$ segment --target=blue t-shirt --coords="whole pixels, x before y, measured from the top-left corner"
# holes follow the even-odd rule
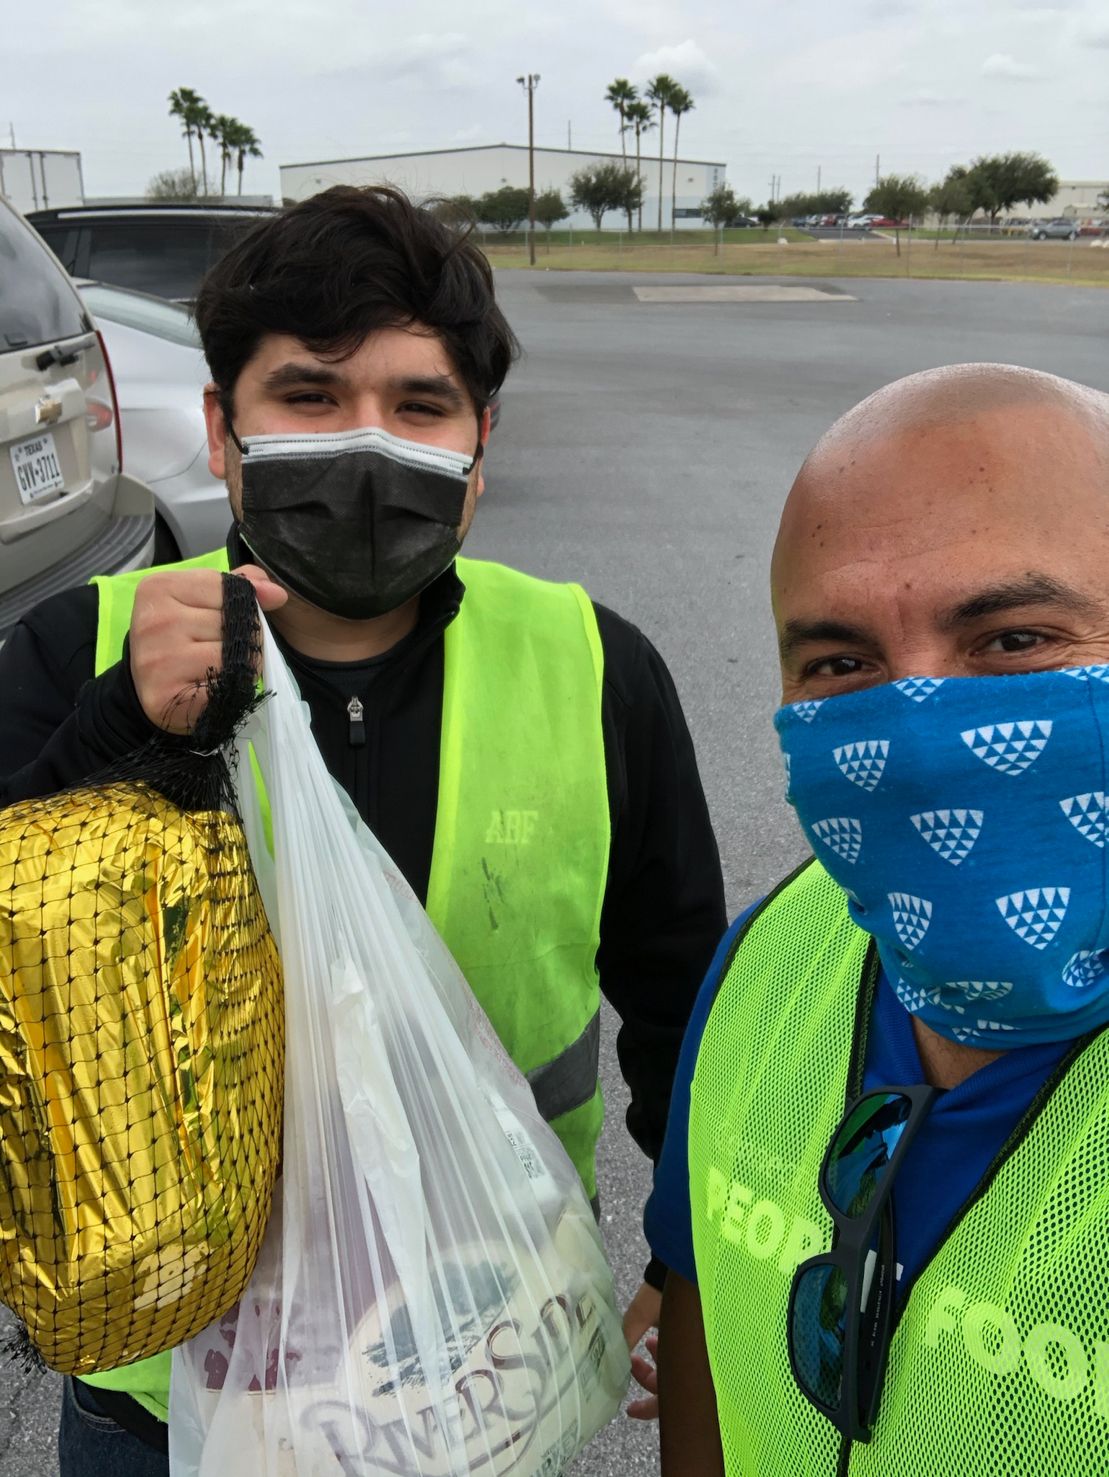
[[[902,1264],[902,1287],[913,1280],[940,1243],[950,1222],[979,1184],[981,1177],[1071,1042],[1016,1048],[985,1065],[957,1086],[938,1095],[901,1164],[894,1191],[898,1261]],[[702,986],[686,1032],[676,1074],[666,1136],[643,1221],[651,1253],[688,1280],[696,1283],[689,1194],[688,1135],[690,1087],[703,1033],[718,990],[722,970],[737,934],[755,907],[743,911],[722,940]],[[879,980],[868,1037],[864,1087],[921,1084],[925,1079],[909,1016],[883,973]]]

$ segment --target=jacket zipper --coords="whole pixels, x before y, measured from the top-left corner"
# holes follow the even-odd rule
[[[349,743],[351,747],[363,747],[366,742],[366,733],[364,719],[364,705],[357,696],[352,696],[346,705],[349,719]]]

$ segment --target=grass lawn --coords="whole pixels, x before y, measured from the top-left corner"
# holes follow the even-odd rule
[[[554,270],[674,272],[737,275],[825,277],[898,277],[1059,282],[1074,285],[1109,286],[1109,249],[1094,247],[1084,237],[1073,243],[1043,243],[1021,238],[987,242],[914,239],[911,245],[903,233],[899,256],[891,233],[888,240],[853,241],[796,239],[782,246],[758,230],[734,234],[755,239],[726,240],[716,252],[711,232],[681,232],[675,245],[642,242],[638,236],[619,242],[609,233],[580,241],[575,231],[573,245],[554,239],[549,248],[538,238],[536,268]],[[503,244],[490,241],[482,245],[496,268],[528,267],[528,254],[524,243]]]

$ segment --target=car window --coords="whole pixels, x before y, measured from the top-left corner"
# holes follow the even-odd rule
[[[72,275],[76,275],[76,259],[78,239],[78,230],[64,225],[36,226],[39,233],[53,252],[58,257],[66,271]]]
[[[167,341],[192,348],[200,349],[199,334],[189,312],[176,304],[120,290],[101,284],[92,284],[81,289],[82,298],[93,316],[148,333]]]
[[[85,269],[89,277],[169,298],[193,298],[209,263],[210,245],[208,228],[171,218],[158,221],[90,221],[91,240],[88,262]]]
[[[88,331],[83,310],[66,277],[34,232],[7,208],[0,206],[0,350],[29,347],[76,336]]]

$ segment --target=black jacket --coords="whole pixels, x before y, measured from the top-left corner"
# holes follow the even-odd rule
[[[596,610],[604,658],[602,715],[612,833],[609,873],[601,919],[598,961],[601,989],[622,1020],[616,1050],[632,1098],[626,1121],[634,1140],[655,1161],[661,1150],[679,1047],[698,988],[726,922],[719,860],[688,729],[671,679],[660,656],[636,628],[599,605]],[[350,665],[311,660],[283,645],[311,714],[313,731],[331,774],[339,781],[422,900],[427,896],[436,815],[443,676],[443,631],[457,613],[465,589],[452,567],[423,594],[417,628],[383,657]],[[18,624],[0,655],[0,804],[55,793],[115,763],[148,740],[154,730],[138,702],[127,659],[94,678],[98,593],[91,585],[46,600]],[[361,721],[349,712],[352,697],[362,703]]]

